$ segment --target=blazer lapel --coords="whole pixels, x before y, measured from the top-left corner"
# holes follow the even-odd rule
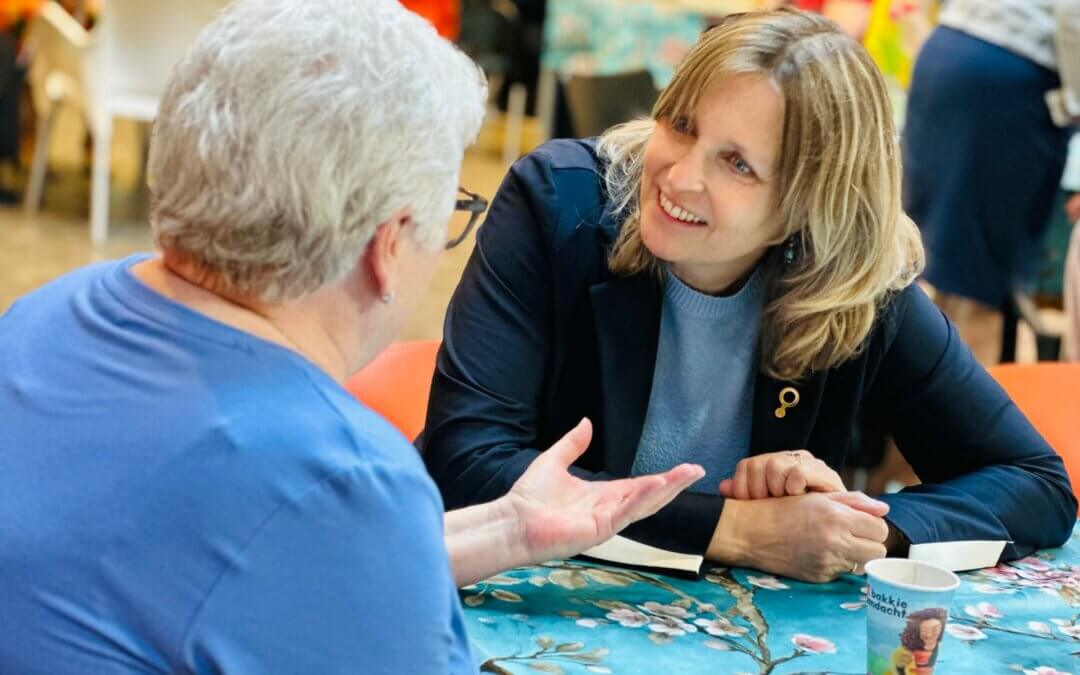
[[[826,377],[824,372],[815,373],[801,382],[782,381],[771,378],[759,372],[755,384],[750,454],[755,455],[768,452],[806,448],[823,399]],[[781,393],[788,388],[793,388],[798,394],[798,404],[783,406],[783,417],[778,417],[777,412],[781,407]],[[784,399],[789,402],[793,399],[791,393],[784,393]]]
[[[605,465],[608,471],[617,475],[628,475],[635,457],[650,397],[658,343],[662,299],[660,283],[649,274],[619,277],[590,288],[598,345],[601,379],[601,407],[603,416],[599,431],[603,442]]]

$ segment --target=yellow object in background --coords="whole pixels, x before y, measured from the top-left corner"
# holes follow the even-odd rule
[[[909,86],[913,65],[918,51],[935,24],[938,6],[937,0],[873,0],[870,17],[863,43],[883,73],[905,89]]]

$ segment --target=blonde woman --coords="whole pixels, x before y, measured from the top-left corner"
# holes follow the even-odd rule
[[[660,96],[651,119],[613,128],[597,141],[554,141],[517,163],[497,194],[448,314],[421,448],[449,508],[497,497],[508,489],[540,451],[577,419],[588,414],[598,431],[575,469],[588,478],[639,474],[690,460],[705,467],[707,475],[657,514],[632,526],[627,534],[659,546],[703,553],[713,560],[816,581],[830,579],[913,542],[964,539],[1007,539],[1010,558],[1066,540],[1078,508],[1061,461],[957,339],[954,329],[913,282],[924,261],[917,230],[901,211],[899,150],[884,83],[864,49],[826,19],[790,10],[733,16],[703,35]],[[836,472],[846,464],[853,424],[860,411],[881,415],[924,484],[878,500],[844,490]]]

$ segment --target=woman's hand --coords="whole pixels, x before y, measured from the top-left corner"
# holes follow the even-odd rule
[[[724,479],[719,486],[720,494],[725,497],[741,500],[800,495],[810,492],[841,492],[846,489],[839,475],[825,463],[805,450],[797,450],[762,454],[742,460],[737,464],[734,476],[730,479]]]
[[[726,502],[707,554],[710,559],[728,565],[749,567],[810,582],[828,582],[845,573],[861,573],[866,562],[886,556],[886,541],[891,531],[884,519],[889,505],[857,492],[835,492],[826,494],[812,493],[804,495],[744,501],[731,499]]]
[[[520,529],[519,540],[524,558],[532,563],[571,556],[605,541],[630,524],[652,514],[668,503],[680,492],[703,476],[705,471],[700,466],[688,464],[679,465],[665,473],[610,481],[587,481],[570,474],[567,468],[588,448],[593,428],[587,418],[550,448],[535,459],[505,498],[512,509]]]

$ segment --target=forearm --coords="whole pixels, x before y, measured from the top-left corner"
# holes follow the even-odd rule
[[[880,498],[891,506],[889,521],[915,543],[976,539],[1010,540],[1003,555],[1004,559],[1012,559],[1042,548],[1060,545],[1068,536],[1075,521],[1076,502],[1068,488],[1067,480],[1054,480],[1053,474],[1036,473],[1032,468],[1013,465],[993,465],[944,481],[923,484]]]
[[[751,554],[744,520],[740,518],[739,510],[744,503],[737,500],[727,500],[722,511],[712,538],[705,553],[707,559],[720,564],[730,566],[747,566],[752,563]]]
[[[447,512],[444,521],[444,539],[456,585],[461,588],[508,569],[529,563],[524,543],[524,538],[518,518],[505,497],[490,502]]]

